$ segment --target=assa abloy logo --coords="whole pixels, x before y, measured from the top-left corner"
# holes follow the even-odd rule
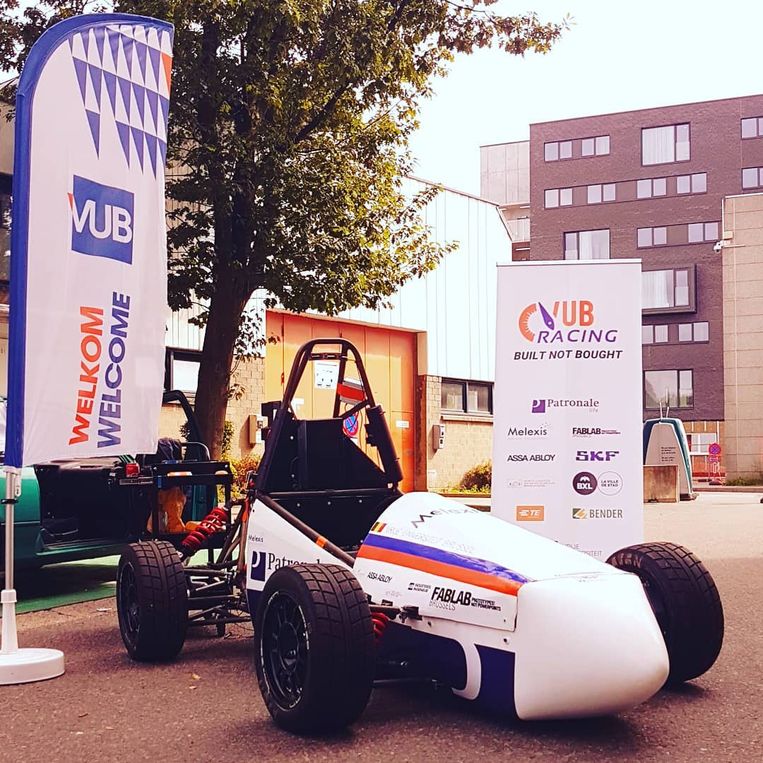
[[[73,180],[73,192],[68,194],[72,217],[72,250],[81,254],[112,259],[128,264],[132,264],[133,245],[134,193],[105,185],[74,175]]]

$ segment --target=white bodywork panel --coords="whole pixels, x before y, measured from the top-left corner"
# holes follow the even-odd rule
[[[521,719],[536,719],[591,716],[617,712],[646,700],[662,686],[668,674],[668,658],[663,638],[638,578],[550,540],[436,494],[411,492],[394,501],[380,516],[358,552],[353,571],[373,604],[407,608],[415,615],[398,621],[412,632],[461,645],[466,682],[452,688],[465,699],[478,699],[486,681],[504,680],[508,701]],[[281,566],[297,562],[342,563],[258,500],[250,516],[247,535],[247,589],[261,592],[268,577]],[[495,678],[495,666],[486,664],[485,652],[513,655],[513,667]]]

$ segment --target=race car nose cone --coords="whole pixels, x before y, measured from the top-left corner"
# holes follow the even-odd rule
[[[669,667],[666,645],[637,576],[612,571],[599,574],[564,577],[525,584],[519,591],[515,651],[515,705],[518,716],[525,720],[585,717],[612,714],[632,707],[646,700],[661,688],[667,678]]]

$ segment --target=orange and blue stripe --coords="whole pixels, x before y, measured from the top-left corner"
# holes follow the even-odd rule
[[[424,545],[386,536],[369,534],[358,552],[356,557],[388,563],[448,578],[461,583],[477,586],[504,594],[517,595],[519,588],[531,579],[514,571],[490,561],[455,553]]]

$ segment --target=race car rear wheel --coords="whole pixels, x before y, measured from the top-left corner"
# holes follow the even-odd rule
[[[375,667],[375,644],[371,617],[367,599],[353,573],[340,565],[302,564],[280,568],[267,580],[255,618],[255,665],[260,689],[267,708],[276,723],[286,730],[297,733],[322,733],[341,729],[353,723],[366,707],[371,691]]]
[[[118,615],[121,635],[129,656],[136,661],[162,661],[174,658],[181,651],[186,636],[188,617],[188,596],[185,570],[176,549],[167,541],[151,541],[132,544],[127,547],[121,556],[118,569],[116,594]]]
[[[699,559],[685,547],[670,542],[660,542],[635,545],[616,551],[607,561],[617,568],[636,574],[641,581],[666,643],[670,665],[667,684],[677,684],[702,675],[714,664],[720,652],[724,633],[724,615],[719,593],[712,576]]]

